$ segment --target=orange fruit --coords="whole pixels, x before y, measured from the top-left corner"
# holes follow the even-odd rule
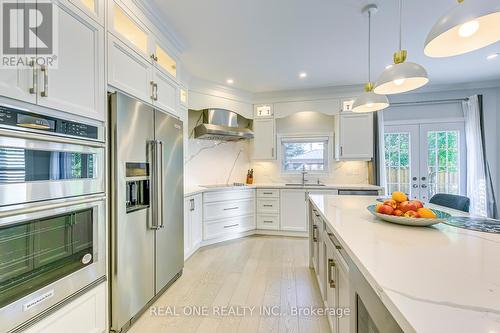
[[[417,211],[422,218],[430,218],[432,219],[437,217],[436,215],[431,209],[427,208],[419,208]]]
[[[393,192],[392,195],[392,199],[396,201],[397,202],[402,203],[400,202],[408,201],[408,198],[405,193],[401,192]]]

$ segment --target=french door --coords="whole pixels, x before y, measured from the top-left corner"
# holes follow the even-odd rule
[[[385,126],[384,142],[385,146],[386,187],[389,193],[400,191],[407,193],[411,199],[418,199],[426,202],[437,193],[444,193],[466,195],[466,158],[464,122],[455,123],[405,124]]]

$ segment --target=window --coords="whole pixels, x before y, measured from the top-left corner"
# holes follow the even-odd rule
[[[299,173],[303,170],[320,173],[328,173],[328,145],[329,141],[328,137],[321,137],[319,138],[281,138],[281,145],[282,167],[282,172],[287,173]]]

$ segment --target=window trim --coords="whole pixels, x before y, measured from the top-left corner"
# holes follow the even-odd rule
[[[280,174],[282,176],[299,175],[302,173],[299,171],[284,171],[284,162],[285,160],[284,155],[283,142],[312,142],[325,141],[327,146],[325,150],[325,169],[321,170],[307,171],[308,174],[313,175],[329,175],[333,159],[333,150],[334,146],[333,142],[333,133],[326,133],[304,134],[291,134],[285,133],[277,135],[277,150],[278,150]]]

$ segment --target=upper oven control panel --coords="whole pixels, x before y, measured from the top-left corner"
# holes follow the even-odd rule
[[[5,125],[23,128],[33,129],[41,131],[50,132],[66,135],[92,139],[98,139],[98,127],[90,125],[47,116],[16,109],[9,107],[0,105],[0,125]]]

